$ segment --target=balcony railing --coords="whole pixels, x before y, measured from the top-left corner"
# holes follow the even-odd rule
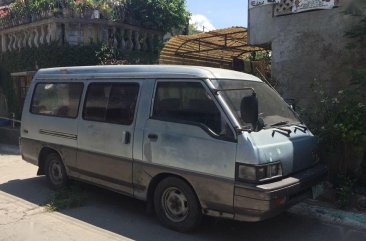
[[[0,37],[1,43],[0,48],[1,52],[17,50],[26,47],[38,47],[43,44],[49,44],[54,41],[58,41],[62,43],[67,43],[73,45],[87,45],[91,43],[101,42],[105,42],[112,46],[120,48],[121,50],[152,51],[155,49],[155,45],[162,39],[162,32],[152,29],[147,29],[139,26],[137,22],[130,18],[121,18],[117,21],[113,21],[106,16],[101,16],[98,10],[79,12],[78,13],[69,9],[64,9],[60,11],[53,12],[49,11],[45,11],[38,14],[31,14],[26,17],[16,18],[0,18]]]

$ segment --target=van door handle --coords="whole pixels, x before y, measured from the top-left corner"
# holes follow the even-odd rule
[[[158,139],[158,135],[154,134],[148,134],[148,138],[153,141],[156,141]]]
[[[130,132],[127,131],[125,134],[125,139],[124,143],[127,144],[129,144],[131,139],[131,135]]]

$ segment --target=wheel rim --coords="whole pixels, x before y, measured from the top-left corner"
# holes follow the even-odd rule
[[[58,160],[52,160],[50,161],[49,170],[49,176],[53,184],[54,183],[56,185],[60,184],[63,182],[63,178],[62,163]]]
[[[162,201],[162,206],[168,219],[174,222],[180,222],[184,220],[185,220],[188,215],[189,211],[188,202],[186,197],[183,192],[179,190],[180,189],[174,187],[170,187],[165,190],[162,196],[161,203]]]

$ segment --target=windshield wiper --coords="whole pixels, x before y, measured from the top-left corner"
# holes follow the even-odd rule
[[[273,135],[277,132],[284,135],[288,137],[290,137],[290,135],[292,132],[293,131],[286,129],[277,127],[273,127],[276,129],[274,131],[273,129],[272,136],[273,137],[275,136]]]
[[[288,121],[281,121],[279,122],[271,125],[269,126],[279,130],[281,131],[274,130],[272,133],[272,137],[273,137],[275,132],[280,132],[278,133],[285,134],[282,132],[286,132],[286,134],[284,135],[289,136],[292,132],[292,131],[288,129],[286,129],[282,127],[279,126],[287,125],[290,122]]]
[[[304,125],[300,124],[296,124],[294,125],[295,127],[294,132],[295,134],[297,130],[299,130],[304,133],[307,133],[305,132],[309,129]]]

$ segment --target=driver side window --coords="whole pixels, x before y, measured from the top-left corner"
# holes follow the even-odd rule
[[[153,110],[153,117],[162,120],[176,122],[181,122],[189,124],[197,124],[202,125],[209,129],[217,135],[222,137],[233,138],[233,134],[217,106],[212,98],[200,82],[159,82],[157,85]]]

